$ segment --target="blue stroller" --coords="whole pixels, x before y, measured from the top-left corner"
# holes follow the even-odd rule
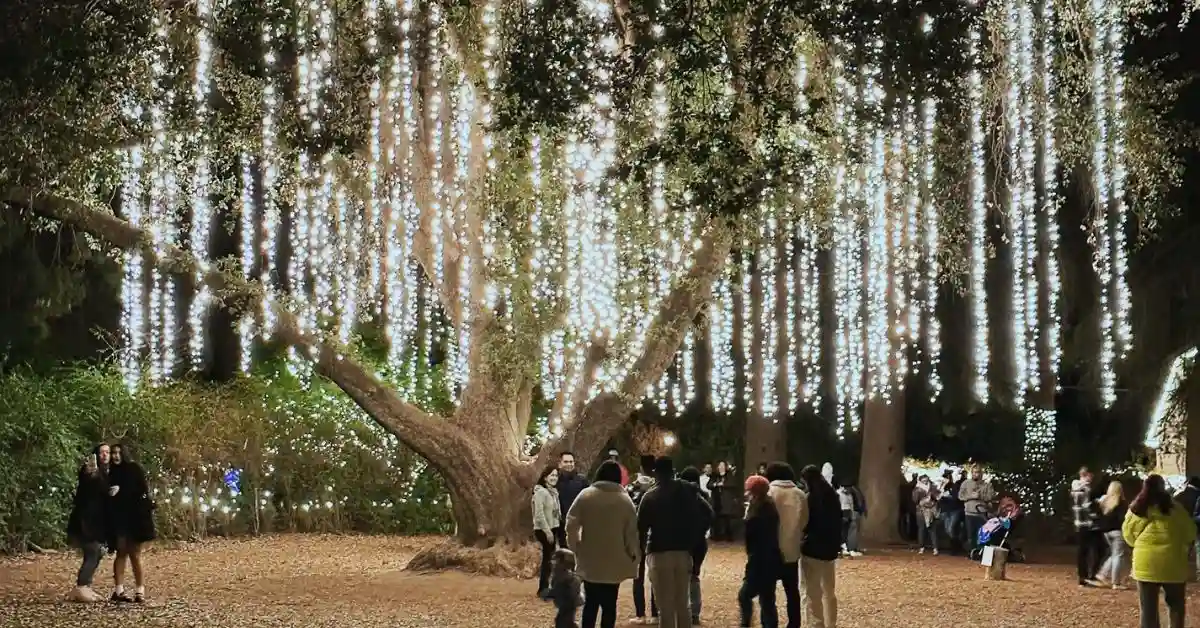
[[[988,520],[979,530],[977,539],[978,543],[977,547],[971,551],[970,558],[974,560],[982,560],[984,548],[989,546],[1002,547],[1009,551],[1009,562],[1024,562],[1025,558],[1021,550],[1011,546],[1009,540],[1014,528],[1022,513],[1021,509],[1017,501],[1012,496],[1004,496],[1000,501],[997,515]]]

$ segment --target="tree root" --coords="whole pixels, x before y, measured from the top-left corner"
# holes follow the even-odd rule
[[[419,551],[407,564],[405,570],[420,573],[430,573],[442,571],[458,571],[480,575],[510,578],[532,578],[536,576],[540,562],[540,548],[531,543],[515,546],[505,543],[499,543],[487,548],[467,547],[453,539]]]

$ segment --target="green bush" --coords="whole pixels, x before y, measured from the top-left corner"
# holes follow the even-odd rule
[[[439,477],[336,390],[324,385],[306,386],[282,372],[270,372],[217,386],[185,381],[130,392],[114,370],[77,368],[42,377],[19,372],[0,376],[0,445],[7,454],[0,457],[0,551],[21,551],[31,543],[44,547],[61,546],[78,466],[96,442],[126,442],[152,479],[160,537],[182,539],[274,531],[350,531],[406,534],[447,532],[453,527],[445,489]],[[226,481],[232,470],[241,472],[237,482]]]

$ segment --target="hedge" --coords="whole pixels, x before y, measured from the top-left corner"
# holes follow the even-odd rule
[[[61,547],[78,467],[97,442],[125,442],[151,477],[160,537],[182,539],[278,531],[356,532],[409,534],[450,532],[453,524],[442,480],[418,458],[366,417],[340,391],[318,384],[308,387],[284,373],[268,373],[218,385],[180,381],[131,393],[114,368],[69,368],[45,377],[19,371],[0,376],[0,445],[7,454],[0,457],[0,551],[22,551],[32,546]]]

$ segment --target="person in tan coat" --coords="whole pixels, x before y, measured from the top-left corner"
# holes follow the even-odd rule
[[[584,586],[584,602],[580,628],[595,628],[598,614],[602,628],[613,628],[616,622],[617,600],[620,583],[636,577],[641,556],[637,517],[632,501],[621,485],[621,468],[614,461],[604,461],[597,470],[593,484],[582,491],[572,504],[566,516],[565,533],[568,547],[576,554],[576,571]]]
[[[779,543],[784,565],[780,575],[786,599],[787,611],[787,628],[800,628],[803,611],[800,591],[799,566],[804,535],[804,531],[809,519],[807,495],[795,483],[795,472],[791,466],[782,462],[776,462],[768,465],[766,478],[770,481],[768,496],[774,501],[779,517]]]

